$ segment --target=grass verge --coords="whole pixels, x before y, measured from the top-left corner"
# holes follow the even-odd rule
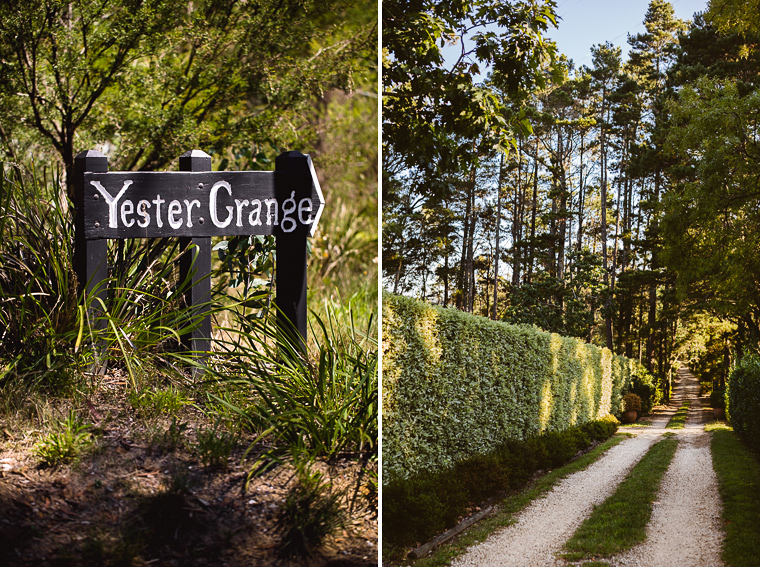
[[[676,412],[671,418],[665,428],[676,429],[680,429],[684,427],[688,412],[691,404],[691,400],[686,400],[679,408]]]
[[[713,433],[711,448],[714,468],[718,479],[719,491],[723,504],[723,521],[725,536],[722,558],[727,566],[734,567],[757,566],[760,555],[760,464],[747,447],[726,424],[718,422],[705,428]]]
[[[525,508],[533,501],[549,491],[560,481],[571,474],[585,469],[593,463],[609,449],[628,437],[624,435],[615,435],[577,459],[541,477],[530,486],[522,491],[507,497],[499,503],[497,511],[479,522],[452,541],[436,549],[428,556],[413,562],[416,567],[442,567],[450,564],[452,560],[466,552],[468,548],[478,543],[485,541],[487,537],[497,530],[513,523],[515,515]],[[401,560],[396,565],[412,565],[412,560]]]
[[[574,561],[602,556],[611,556],[628,549],[646,539],[646,528],[652,512],[652,504],[657,495],[662,478],[672,459],[678,444],[677,439],[664,439],[653,446],[618,487],[614,494],[594,509],[592,513],[581,525],[564,547],[568,552],[562,556]]]

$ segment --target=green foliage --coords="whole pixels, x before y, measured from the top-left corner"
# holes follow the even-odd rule
[[[625,412],[632,411],[641,412],[641,398],[637,394],[633,393],[627,393],[623,398],[623,407]]]
[[[541,37],[550,27],[556,27],[555,2],[522,1],[495,3],[478,0],[425,0],[412,7],[406,2],[394,0],[383,4],[383,74],[384,82],[383,135],[386,152],[398,154],[407,166],[450,171],[469,144],[459,144],[461,137],[497,134],[495,142],[506,146],[514,131],[529,129],[525,116],[511,109],[500,100],[500,89],[518,99],[547,82],[546,67],[553,64],[557,46]],[[460,47],[464,54],[450,69],[443,60],[443,46],[466,42],[469,47]],[[491,84],[478,84],[477,76],[489,68],[493,73]]]
[[[686,364],[689,368],[699,379],[704,391],[708,391],[714,384],[725,385],[731,357],[730,346],[737,341],[737,327],[735,323],[702,313],[697,313],[685,319],[678,329],[678,335],[676,339],[676,358]]]
[[[649,415],[653,407],[661,402],[664,394],[661,382],[656,385],[654,377],[643,368],[638,368],[632,380],[630,392],[639,396],[641,406],[640,413],[644,415]]]
[[[90,431],[91,425],[82,422],[72,409],[67,417],[59,421],[54,425],[53,430],[41,439],[34,447],[34,452],[44,465],[53,466],[73,461],[92,444],[92,435]]]
[[[757,459],[737,437],[732,431],[724,429],[713,430],[711,448],[713,466],[718,480],[718,488],[723,505],[722,510],[722,523],[725,534],[722,555],[725,564],[735,567],[750,567],[756,565],[760,552],[760,464]]]
[[[547,333],[532,327],[510,325],[448,309],[437,308],[406,298],[385,294],[383,298],[383,461],[385,482],[426,470],[448,469],[461,459],[487,453],[502,439],[522,440],[549,431],[559,431],[601,418],[609,413],[619,413],[623,389],[628,387],[634,362],[580,341]]]
[[[83,352],[77,348],[86,322],[83,309],[77,307],[77,281],[71,263],[74,235],[73,222],[67,213],[69,203],[60,189],[61,176],[58,170],[46,168],[36,170],[33,163],[30,170],[3,163],[0,174],[0,386],[12,383],[56,389],[68,384],[77,365],[85,362]]]
[[[524,486],[538,470],[557,467],[567,462],[591,443],[609,438],[617,429],[619,422],[611,415],[603,419],[591,422],[559,432],[554,431],[522,441],[509,440],[501,442],[489,452],[464,459],[447,470],[422,471],[405,478],[396,477],[383,487],[383,543],[391,547],[401,547],[429,539],[434,534],[454,525],[458,519],[472,507],[482,504],[488,498]]]
[[[42,147],[48,155],[55,150],[71,173],[74,142],[90,147],[100,144],[112,151],[116,169],[162,169],[187,149],[203,147],[223,163],[229,153],[260,164],[262,157],[309,135],[311,106],[331,88],[351,90],[358,81],[363,87],[376,76],[376,4],[350,0],[263,2],[200,0],[189,5],[170,0],[117,0],[106,5],[57,0],[13,1],[0,5],[0,101],[15,120],[4,120],[7,153],[24,153],[19,140]]]
[[[589,337],[595,322],[594,314],[599,309],[608,293],[603,283],[602,259],[592,254],[586,249],[579,253],[575,252],[569,253],[568,260],[573,268],[560,280],[544,272],[538,273],[531,282],[510,289],[504,320],[514,324],[533,324],[546,331],[584,339]],[[561,305],[557,303],[556,298],[562,298]]]
[[[715,409],[725,409],[726,405],[726,388],[714,388],[710,395],[710,406]]]
[[[681,183],[665,196],[666,212],[663,222],[666,261],[678,272],[678,289],[682,296],[701,303],[724,317],[744,321],[757,334],[760,311],[755,301],[760,289],[757,279],[751,275],[760,270],[760,261],[756,252],[760,243],[760,220],[756,214],[757,200],[755,179],[758,165],[755,118],[760,112],[760,91],[753,90],[745,94],[737,81],[702,77],[680,89],[678,102],[671,106],[673,127],[669,129],[668,146],[682,162]],[[726,182],[726,172],[730,172],[730,183]]]
[[[583,558],[614,555],[630,548],[646,539],[646,531],[660,484],[678,446],[677,439],[666,439],[654,444],[619,486],[613,495],[596,507],[590,516],[585,520],[565,546],[569,553],[565,554],[566,558],[576,561]]]
[[[727,402],[726,411],[727,417],[735,432],[756,452],[760,452],[760,357],[754,355],[745,357],[733,368],[728,381],[726,398]]]
[[[276,529],[280,537],[279,552],[283,557],[298,556],[308,556],[315,552],[324,542],[326,537],[337,531],[344,524],[343,513],[340,504],[341,493],[334,490],[331,483],[324,481],[321,473],[309,470],[308,465],[300,465],[297,469],[297,482],[287,495],[284,505],[279,511],[276,520]]]
[[[372,320],[365,332],[342,326],[335,308],[328,308],[326,320],[312,313],[317,328],[312,330],[315,345],[312,354],[305,355],[268,319],[252,318],[242,319],[245,331],[232,335],[230,340],[221,343],[228,352],[220,364],[208,370],[221,381],[235,384],[254,393],[246,407],[214,395],[215,401],[226,405],[237,414],[245,425],[259,434],[249,451],[263,438],[271,436],[276,442],[256,461],[261,466],[289,455],[298,460],[303,458],[332,457],[342,453],[362,454],[366,459],[377,452],[377,344],[372,335]]]
[[[171,385],[167,388],[163,389],[148,389],[141,391],[132,391],[127,395],[131,404],[139,413],[145,417],[151,417],[159,415],[174,415],[183,407],[192,403],[188,398],[175,387]]]
[[[228,464],[228,460],[232,451],[238,443],[238,435],[232,433],[219,426],[218,422],[213,428],[206,428],[198,432],[197,439],[194,449],[202,463],[207,467],[214,468],[226,469]]]

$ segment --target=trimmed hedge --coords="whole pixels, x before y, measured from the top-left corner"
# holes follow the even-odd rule
[[[554,431],[522,441],[508,440],[501,443],[486,454],[473,456],[456,463],[451,469],[429,473],[420,473],[392,482],[383,488],[383,545],[391,552],[429,539],[437,533],[453,526],[473,506],[481,504],[489,498],[507,490],[522,489],[538,470],[556,468],[570,461],[578,452],[587,449],[592,442],[605,440],[616,432],[619,422],[609,414],[605,419],[591,422],[559,432]]]
[[[523,441],[547,432],[558,431],[620,413],[622,395],[629,389],[633,372],[639,372],[638,363],[579,340],[548,333],[531,326],[496,322],[452,309],[438,308],[409,298],[383,294],[383,485],[421,473],[451,469],[458,462],[477,455],[485,455],[508,440]]]
[[[747,444],[754,451],[760,455],[760,357],[755,355],[744,357],[731,371],[728,381],[726,393],[726,414],[734,430]]]

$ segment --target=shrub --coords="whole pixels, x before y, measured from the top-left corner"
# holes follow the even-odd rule
[[[631,373],[637,363],[578,340],[544,332],[534,327],[497,322],[451,309],[438,308],[407,298],[385,294],[383,302],[383,468],[385,481],[419,472],[451,468],[457,461],[492,451],[499,440],[512,439],[520,441],[551,431],[559,432],[619,411],[623,391],[629,389]]]
[[[640,413],[646,415],[650,414],[654,406],[658,404],[663,400],[664,394],[662,383],[658,384],[654,377],[648,372],[641,367],[633,377],[630,392],[639,396],[641,405]]]
[[[721,409],[725,408],[725,402],[726,388],[714,388],[710,395],[710,404],[712,408],[717,409]]]
[[[396,478],[383,487],[383,543],[391,548],[399,548],[423,541],[453,525],[473,506],[482,504],[486,500],[503,492],[524,486],[537,471],[561,466],[594,442],[606,439],[615,433],[620,422],[610,415],[601,419],[559,432],[553,431],[521,441],[508,439],[487,453],[463,459],[447,470],[423,471],[406,478]]]
[[[726,410],[727,416],[734,429],[754,451],[760,452],[760,359],[756,356],[749,356],[742,359],[733,369],[729,377],[727,389],[727,400],[728,404]]]
[[[92,436],[90,430],[91,426],[82,422],[72,410],[67,417],[59,421],[51,432],[40,440],[34,448],[34,452],[44,465],[53,466],[69,462],[75,461],[82,452],[92,444]]]
[[[623,398],[624,411],[636,411],[637,413],[641,412],[641,398],[637,394],[633,393],[627,393]]]

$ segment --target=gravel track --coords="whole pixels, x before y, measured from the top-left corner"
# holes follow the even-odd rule
[[[685,389],[692,391],[693,402],[689,412],[686,425],[679,435],[680,443],[673,460],[662,482],[659,498],[654,504],[652,516],[647,531],[647,540],[609,563],[617,567],[655,567],[676,565],[697,566],[723,566],[720,556],[723,533],[720,520],[722,506],[718,493],[717,479],[713,469],[710,448],[710,435],[704,432],[705,413],[702,408],[698,397],[698,385],[691,375],[685,372],[679,377],[685,384]]]
[[[561,481],[544,497],[536,500],[516,517],[516,523],[492,535],[484,542],[473,547],[451,564],[456,567],[474,566],[483,567],[533,567],[563,565],[568,564],[555,556],[595,506],[611,495],[630,470],[665,431],[664,427],[684,398],[694,399],[686,427],[679,432],[680,445],[664,479],[659,499],[655,504],[646,542],[625,554],[607,561],[618,567],[637,566],[682,565],[693,567],[722,565],[719,556],[723,534],[719,526],[720,504],[709,450],[709,434],[704,433],[696,379],[686,371],[681,371],[675,384],[672,406],[656,412],[652,425],[645,428],[628,430],[637,435],[618,444],[585,470],[577,472]]]

